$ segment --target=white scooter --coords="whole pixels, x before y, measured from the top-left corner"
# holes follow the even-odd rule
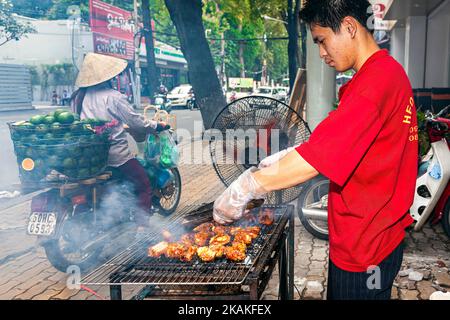
[[[450,123],[449,119],[440,117],[448,112],[449,106],[435,116],[427,112],[425,124],[431,147],[429,151],[420,161],[413,205],[410,209],[410,214],[416,222],[413,230],[420,230],[433,212],[435,212],[430,223],[435,224],[442,220],[443,228],[450,238],[450,189],[449,185],[450,171],[450,156],[449,143],[446,138],[449,132]],[[320,175],[311,181],[309,185],[302,191],[298,199],[298,214],[301,221],[307,231],[321,239],[328,240],[327,207],[328,202],[329,180],[325,177]]]

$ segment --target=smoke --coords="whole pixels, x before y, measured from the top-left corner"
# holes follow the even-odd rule
[[[4,124],[0,122],[0,136],[4,138],[2,138],[2,152],[0,152],[0,190],[14,191],[12,190],[16,188],[12,186],[20,183],[19,178],[18,170],[18,166],[12,140],[10,139],[10,135],[8,127]]]

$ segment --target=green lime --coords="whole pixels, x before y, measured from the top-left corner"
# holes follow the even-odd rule
[[[75,158],[79,158],[81,156],[82,152],[82,150],[78,144],[73,144],[65,147],[66,153],[68,155],[71,157]]]
[[[48,130],[48,126],[44,124],[40,124],[36,126],[36,132],[39,134],[43,134],[47,132]]]
[[[76,167],[77,164],[75,159],[71,158],[65,158],[63,161],[62,166],[66,169],[71,169],[75,167]]]
[[[61,124],[58,122],[53,122],[50,127],[53,132],[55,133],[59,133],[61,130]]]
[[[86,168],[85,168],[78,170],[78,172],[77,177],[82,179],[85,178],[89,177],[90,175],[90,170]]]
[[[48,166],[52,168],[60,166],[61,162],[61,161],[59,157],[55,155],[52,155],[47,158],[47,162]]]
[[[55,122],[55,117],[50,115],[49,115],[45,117],[44,116],[43,122],[44,124],[48,124],[49,125]]]
[[[53,112],[53,116],[56,118],[58,118],[58,117],[61,113],[68,112],[67,110],[63,109],[57,109]]]
[[[32,145],[36,144],[37,142],[38,144],[39,138],[37,134],[31,134],[31,135],[26,138],[27,139],[22,140],[25,144]]]
[[[46,162],[42,159],[37,159],[34,161],[35,165],[35,170],[40,173],[43,174],[45,174],[46,168]]]
[[[35,126],[32,123],[24,121],[25,122],[21,122],[21,124],[16,126],[14,131],[18,133],[22,136],[24,137],[28,135],[33,133],[33,130]]]
[[[43,158],[48,156],[50,152],[49,151],[51,150],[48,150],[48,146],[44,145],[38,145],[34,148],[36,149],[36,153],[41,157],[43,157]]]
[[[38,125],[44,122],[44,120],[45,116],[41,115],[36,115],[32,117],[31,117],[29,121],[31,124]]]
[[[53,153],[56,155],[60,156],[64,156],[68,154],[67,150],[65,145],[57,145],[52,148]]]
[[[78,166],[81,168],[85,168],[90,166],[90,160],[87,158],[83,157],[78,160]]]
[[[74,119],[74,115],[70,112],[63,112],[59,114],[58,114],[56,118],[58,122],[59,122],[62,124],[69,124],[73,123]]]
[[[25,157],[32,158],[34,156],[34,152],[33,148],[29,147],[27,149],[26,147],[25,156]]]
[[[97,175],[101,173],[101,169],[103,169],[99,166],[94,166],[93,168],[92,166],[90,170],[91,174],[92,175]]]
[[[70,143],[73,138],[73,136],[71,132],[69,132],[65,133],[62,137],[62,139],[63,139],[65,143]]]
[[[80,121],[76,120],[70,125],[70,130],[73,132],[79,132],[83,130],[83,125]]]
[[[46,133],[43,137],[44,143],[49,144],[53,144],[54,142],[54,137],[52,133]]]

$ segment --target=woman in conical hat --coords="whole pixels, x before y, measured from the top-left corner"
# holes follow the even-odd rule
[[[109,151],[108,166],[113,168],[113,171],[118,173],[133,184],[138,197],[140,209],[136,216],[136,220],[140,226],[145,227],[148,223],[148,217],[152,214],[151,205],[152,192],[149,179],[145,170],[129,148],[127,136],[124,126],[126,124],[131,132],[138,133],[138,136],[144,136],[148,133],[165,130],[169,128],[167,124],[149,120],[145,120],[143,116],[135,112],[133,108],[129,103],[126,96],[112,88],[110,80],[123,72],[127,67],[127,61],[113,57],[89,52],[85,57],[76,81],[77,91],[72,95],[71,102],[72,111],[78,113],[81,119],[90,118],[96,118],[108,120],[116,120],[119,124],[111,129],[111,146]]]

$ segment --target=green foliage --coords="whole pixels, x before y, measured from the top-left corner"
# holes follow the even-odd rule
[[[267,38],[280,37],[287,37],[286,25],[279,21],[287,21],[287,0],[203,0],[203,21],[212,55],[216,66],[220,66],[224,60],[227,76],[233,77],[240,76],[241,69],[244,69],[248,77],[260,78],[264,60],[266,64],[269,77],[278,81],[287,76],[288,64],[287,48],[288,40],[269,40],[265,42],[261,40],[265,34]],[[25,16],[41,19],[66,19],[70,17],[69,6],[79,6],[81,14],[81,21],[87,23],[89,19],[89,0],[42,0],[38,1],[20,0],[11,0],[13,6],[12,11]],[[155,23],[155,39],[175,47],[180,48],[176,30],[163,0],[150,0],[151,15]],[[133,0],[101,0],[129,11],[133,11]],[[50,73],[56,70],[44,70],[40,82],[53,81]],[[225,55],[221,55],[221,40],[222,34],[225,38]],[[241,65],[239,55],[242,45],[244,65]],[[233,39],[258,39],[250,41],[233,41]],[[266,20],[264,16],[271,17]],[[1,4],[5,0],[0,0]]]
[[[417,112],[417,118],[419,131],[418,133],[419,153],[420,156],[424,156],[428,151],[431,147],[429,138],[426,129],[426,117],[424,112],[418,111]]]
[[[0,46],[12,40],[18,40],[22,37],[29,33],[35,32],[35,29],[28,24],[23,24],[18,22],[12,15],[13,11],[13,7],[12,3],[8,0],[0,0]]]
[[[42,65],[38,67],[34,66],[28,66],[30,70],[32,83],[34,85],[40,85],[44,87],[60,85],[73,85],[74,81],[75,81],[77,72],[72,64],[68,63],[61,63],[63,64],[46,65]]]
[[[37,18],[39,19],[43,17],[47,14],[49,10],[52,6],[54,1],[50,0],[41,0],[37,1],[23,0],[10,0],[13,5],[13,12],[25,16],[33,18]]]
[[[67,9],[71,6],[77,6],[80,8],[81,18],[83,22],[89,22],[89,0],[41,0],[37,1],[21,0],[12,0],[13,7],[13,12],[29,17],[52,20],[67,19],[72,15]],[[116,6],[129,11],[133,11],[133,1],[127,0],[102,0],[102,1]]]
[[[34,85],[40,85],[41,80],[40,77],[39,71],[37,66],[34,66],[30,65],[28,67],[30,71],[31,77],[31,84]]]
[[[209,42],[212,54],[216,65],[220,65],[222,61],[220,40],[222,32],[227,40],[225,44],[225,54],[224,59],[228,77],[239,77],[243,67],[247,77],[253,77],[259,80],[261,75],[264,60],[266,60],[268,74],[272,79],[279,80],[286,76],[288,64],[287,49],[287,40],[269,40],[265,42],[261,40],[266,34],[267,38],[288,36],[283,22],[266,20],[262,16],[269,16],[275,19],[283,20],[283,10],[286,6],[286,0],[274,0],[270,1],[256,0],[204,0],[204,15],[203,15],[205,30],[211,30],[208,34]],[[240,64],[239,53],[240,46],[243,46],[244,67]],[[240,42],[231,39],[255,39]]]

